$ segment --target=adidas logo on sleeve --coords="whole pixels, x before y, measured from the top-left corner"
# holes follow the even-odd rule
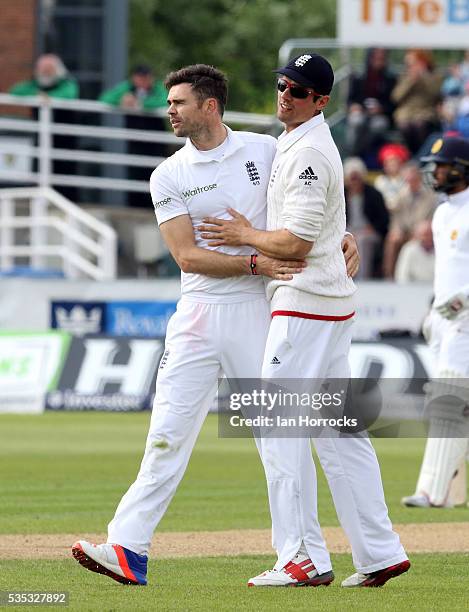
[[[318,177],[310,166],[309,166],[299,175],[299,179],[302,180],[318,180]]]

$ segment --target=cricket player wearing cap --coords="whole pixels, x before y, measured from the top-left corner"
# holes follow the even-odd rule
[[[143,460],[136,480],[123,497],[109,526],[107,543],[96,545],[82,540],[75,543],[71,550],[79,563],[91,571],[104,574],[121,583],[144,585],[147,581],[147,559],[154,531],[164,514],[184,473],[199,432],[216,394],[218,379],[223,373],[230,378],[259,378],[271,313],[265,295],[263,276],[289,281],[303,270],[301,258],[273,258],[256,253],[249,247],[229,247],[211,248],[195,229],[206,215],[223,215],[230,206],[238,207],[255,226],[264,228],[266,223],[266,192],[276,145],[275,139],[267,135],[233,131],[223,124],[222,118],[227,99],[227,80],[223,73],[211,66],[199,64],[183,68],[168,75],[165,84],[168,91],[168,113],[175,135],[187,138],[185,146],[157,167],[151,177],[150,188],[158,223],[164,239],[181,269],[181,299],[168,325],[164,353],[159,366],[153,411]],[[348,238],[346,252],[350,273],[357,272],[358,258],[353,238]]]
[[[345,209],[342,162],[322,112],[328,103],[334,79],[332,68],[324,57],[312,53],[299,56],[278,70],[278,117],[284,124],[285,130],[279,138],[268,189],[267,231],[257,230],[241,215],[233,211],[233,220],[206,219],[202,235],[214,246],[247,245],[268,256],[305,258],[307,268],[288,283],[278,280],[268,280],[267,286],[272,318],[264,356],[262,377],[268,379],[298,379],[316,381],[328,378],[347,379],[350,375],[348,360],[354,312],[354,283],[346,274],[340,244],[345,227]],[[350,541],[356,573],[342,582],[343,587],[379,586],[408,570],[410,564],[397,534],[393,531],[384,498],[379,467],[373,447],[366,436],[339,437],[331,430],[313,441],[331,490],[338,517]],[[249,580],[249,586],[309,586],[327,585],[334,579],[330,557],[318,523],[316,477],[309,438],[261,437],[261,453],[267,479],[273,530],[273,544],[279,556],[275,567]]]
[[[445,201],[436,209],[432,222],[435,251],[434,301],[429,315],[424,324],[424,334],[436,358],[435,378],[429,388],[428,406],[430,421],[430,430],[415,493],[402,499],[402,503],[407,507],[439,508],[465,502],[466,494],[465,462],[469,447],[469,416],[468,412],[469,398],[469,141],[463,138],[444,137],[435,142],[429,155],[422,158],[424,176],[434,189],[445,196]],[[456,477],[459,482],[460,493],[458,500],[454,495]]]

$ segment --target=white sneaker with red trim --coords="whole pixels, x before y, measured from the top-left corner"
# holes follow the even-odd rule
[[[350,576],[341,583],[341,586],[346,588],[355,587],[381,587],[390,579],[398,576],[408,571],[411,565],[409,561],[405,559],[405,561],[369,574],[357,573]]]
[[[318,586],[322,585],[327,586],[334,580],[334,575],[332,571],[321,574],[318,573],[312,561],[306,556],[301,554],[297,554],[294,559],[279,570],[274,569],[266,571],[253,578],[248,581],[248,586],[273,586],[286,587],[291,586],[295,587],[302,586]]]
[[[108,576],[120,583],[136,585],[146,585],[147,563],[147,556],[137,554],[124,547],[117,544],[102,544],[98,545],[82,540],[75,543],[72,547],[72,553],[74,557],[82,566],[91,571]]]

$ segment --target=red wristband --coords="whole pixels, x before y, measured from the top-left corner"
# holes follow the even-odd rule
[[[250,264],[251,274],[254,275],[258,275],[257,268],[257,254],[252,254],[251,257]]]

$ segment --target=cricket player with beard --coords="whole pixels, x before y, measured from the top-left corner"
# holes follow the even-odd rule
[[[469,423],[468,407],[469,403],[469,140],[461,138],[445,137],[433,143],[430,155],[422,158],[424,176],[434,189],[445,196],[445,201],[436,209],[432,222],[433,237],[435,248],[434,300],[431,311],[424,324],[424,334],[436,358],[435,379],[430,386],[429,405],[430,429],[415,494],[402,498],[404,506],[422,508],[436,508],[449,507],[454,504],[452,481],[457,476],[460,481],[460,501],[464,503],[466,496],[465,462],[469,447],[468,433]]]
[[[259,378],[270,319],[270,310],[265,295],[263,276],[287,282],[303,272],[303,257],[291,254],[279,259],[260,254],[248,247],[211,247],[194,229],[207,216],[228,217],[227,208],[235,208],[245,215],[255,227],[266,228],[266,192],[277,141],[269,136],[244,132],[234,132],[221,122],[227,97],[227,82],[223,73],[208,65],[194,65],[169,74],[165,83],[168,93],[168,112],[175,135],[188,137],[185,146],[157,167],[150,180],[151,193],[160,230],[171,252],[181,269],[181,299],[168,325],[164,353],[159,366],[154,404],[144,456],[137,478],[122,499],[109,526],[107,543],[97,545],[81,540],[72,546],[73,556],[86,568],[127,584],[145,585],[147,581],[147,561],[153,533],[164,514],[184,473],[201,426],[215,397],[218,379],[223,373],[230,378]],[[358,256],[353,237],[345,240],[344,252],[351,275],[358,270]]]
[[[267,282],[267,294],[270,301],[272,319],[266,345],[262,373],[262,379],[301,379],[300,383],[350,377],[348,358],[352,332],[354,283],[346,272],[341,250],[341,241],[345,228],[345,210],[342,162],[322,112],[328,103],[334,79],[332,68],[325,58],[312,53],[298,56],[278,71],[278,118],[284,123],[285,131],[279,138],[268,189],[267,231],[256,229],[239,211],[231,210],[233,220],[207,218],[199,229],[211,247],[246,245],[268,256],[306,258],[306,269],[288,282],[274,278]],[[332,430],[312,440],[326,475],[340,522],[351,544],[354,564],[357,572],[342,582],[342,587],[376,587],[409,570],[410,563],[388,516],[377,458],[368,437],[351,435],[341,438]],[[249,580],[249,586],[316,586],[330,584],[334,578],[329,554],[318,523],[316,476],[309,437],[296,438],[263,436],[261,440],[261,455],[266,473],[273,530],[273,544],[279,554],[275,567]]]

